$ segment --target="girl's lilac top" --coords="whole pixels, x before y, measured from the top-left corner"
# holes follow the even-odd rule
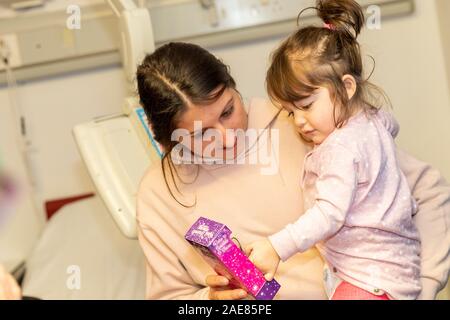
[[[303,252],[316,245],[329,266],[340,279],[377,294],[387,293],[392,299],[416,299],[421,291],[420,276],[420,240],[418,231],[413,222],[413,216],[417,210],[417,206],[412,196],[405,177],[398,167],[394,138],[398,135],[399,127],[392,115],[381,110],[376,114],[367,115],[362,112],[351,118],[343,128],[337,129],[320,145],[306,155],[302,180],[305,208],[310,208],[296,221],[270,237],[271,242],[283,261],[298,252]]]

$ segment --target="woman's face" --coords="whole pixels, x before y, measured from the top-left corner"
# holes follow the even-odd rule
[[[187,111],[183,113],[177,123],[177,128],[189,131],[189,138],[187,142],[183,139],[183,144],[189,148],[195,155],[207,158],[234,159],[237,155],[237,141],[239,133],[247,130],[248,121],[246,112],[241,98],[239,94],[235,89],[227,88],[219,98],[213,103],[206,105],[189,104]]]

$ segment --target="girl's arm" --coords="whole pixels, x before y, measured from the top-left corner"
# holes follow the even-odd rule
[[[439,291],[444,288],[449,277],[450,263],[450,186],[444,179],[440,173],[429,165],[416,159],[404,152],[399,150],[398,155],[399,164],[407,179],[413,195],[417,202],[418,206],[418,211],[414,218],[415,223],[420,233],[422,246],[422,254],[421,252],[422,266],[421,277],[423,286],[422,293],[419,299],[434,299]]]
[[[318,176],[315,182],[316,193],[314,206],[308,210],[294,223],[287,226],[279,232],[269,237],[270,242],[282,261],[285,261],[293,255],[297,253],[306,251],[318,242],[328,238],[337,233],[343,226],[352,203],[354,200],[358,182],[358,159],[352,152],[342,145],[337,144],[333,144],[326,147],[326,151],[322,150],[322,155],[320,163],[316,164],[320,168],[318,171]]]

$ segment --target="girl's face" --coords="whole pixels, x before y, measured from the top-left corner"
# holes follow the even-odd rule
[[[188,130],[190,137],[186,146],[195,154],[202,157],[220,157],[224,160],[229,159],[234,159],[237,155],[237,141],[238,137],[236,133],[239,130],[247,130],[248,121],[246,112],[240,96],[238,92],[231,88],[226,88],[221,97],[214,102],[208,105],[197,105],[193,104],[188,106],[188,110],[182,115],[177,124],[177,128]],[[214,139],[208,138],[208,132],[220,138]],[[217,149],[223,150],[219,156],[214,153]],[[205,149],[213,151],[205,154]]]
[[[320,145],[336,128],[335,119],[339,118],[339,107],[335,110],[333,102],[331,100],[329,91],[327,88],[321,87],[315,91],[313,95],[292,104],[287,104],[283,106],[294,118],[294,122],[298,129],[298,131],[306,141],[310,141],[314,143],[314,145]]]

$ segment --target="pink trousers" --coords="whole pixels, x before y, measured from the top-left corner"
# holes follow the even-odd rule
[[[367,291],[357,287],[347,282],[343,281],[337,288],[331,300],[390,300],[386,294],[378,296]]]

